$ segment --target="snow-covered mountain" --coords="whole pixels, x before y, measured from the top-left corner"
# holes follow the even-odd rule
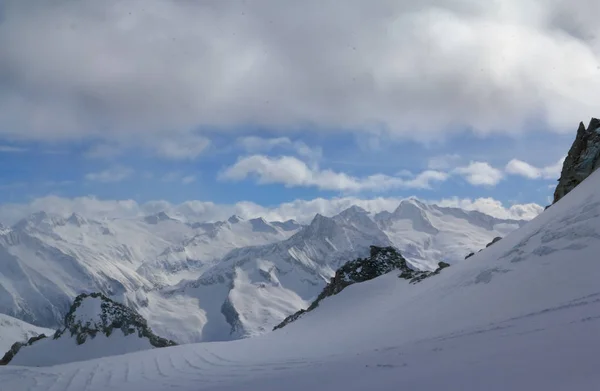
[[[195,281],[185,283],[164,291],[171,301],[184,303],[197,302],[204,315],[195,329],[202,332],[193,339],[205,341],[225,340],[262,335],[288,316],[307,307],[318,295],[338,268],[347,262],[368,255],[371,246],[396,246],[414,268],[434,271],[440,262],[454,263],[464,258],[472,249],[483,247],[493,239],[519,227],[524,221],[502,220],[476,212],[467,212],[460,209],[426,205],[417,200],[406,200],[394,212],[381,213],[373,217],[365,210],[354,206],[333,217],[317,215],[308,226],[286,240],[266,245],[239,248],[232,251]],[[173,330],[152,323],[152,318],[162,311],[162,305],[150,303],[146,309],[138,309],[161,333],[177,340],[189,340],[188,336],[168,334]]]
[[[47,335],[52,335],[55,330],[35,326],[18,319],[9,316],[4,314],[0,314],[0,357],[9,350],[12,345],[17,342],[25,342],[31,338],[42,334]]]
[[[215,344],[193,344],[41,369],[9,366],[0,368],[3,388],[13,390],[142,390],[149,391],[175,388],[181,390],[279,390],[282,386],[291,391],[342,389],[346,391],[379,390],[548,390],[595,390],[600,382],[597,360],[600,343],[598,332],[600,317],[600,263],[597,255],[600,249],[600,173],[596,172],[535,219],[479,253],[446,269],[438,275],[415,284],[398,277],[396,272],[350,286],[337,295],[325,298],[316,309],[282,329],[260,337]]]
[[[500,219],[475,211],[467,211],[457,208],[452,208],[426,204],[416,199],[403,200],[394,212],[383,212],[375,215],[374,219],[390,240],[413,265],[426,270],[434,270],[439,262],[455,263],[464,259],[466,255],[483,247],[496,237],[503,236],[525,224],[524,220],[510,220]]]
[[[262,334],[291,314],[308,306],[344,262],[368,255],[370,246],[397,246],[413,266],[425,270],[434,270],[440,261],[453,263],[475,249],[521,225],[524,221],[502,220],[479,213],[424,204],[416,200],[402,201],[397,210],[373,216],[356,205],[332,217],[318,215],[305,227],[292,220],[284,222],[268,222],[260,218],[246,220],[234,215],[226,221],[190,223],[162,212],[141,218],[93,220],[76,214],[62,217],[39,212],[0,232],[0,301],[0,311],[37,325],[56,328],[60,326],[73,298],[81,293],[101,292],[132,307],[145,317],[158,333],[181,343],[232,339]]]
[[[30,216],[11,227],[0,230],[0,313],[5,313],[37,325],[51,327],[59,326],[74,297],[81,293],[96,291],[115,296],[122,296],[127,293],[152,291],[163,285],[177,282],[184,278],[195,278],[232,248],[255,243],[267,243],[283,240],[299,229],[288,226],[280,228],[264,221],[228,222],[194,225],[170,217],[163,212],[140,219],[119,219],[96,221],[74,214],[66,218],[40,212]]]

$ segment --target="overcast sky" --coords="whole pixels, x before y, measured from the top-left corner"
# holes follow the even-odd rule
[[[470,0],[378,1],[196,1],[122,0],[86,1],[0,0],[0,202],[30,210],[40,200],[131,200],[140,206],[151,200],[163,200],[175,205],[191,199],[232,207],[244,201],[273,210],[282,204],[319,199],[334,206],[339,199],[397,199],[413,195],[429,200],[465,200],[490,199],[505,210],[512,205],[547,202],[579,122],[600,115],[600,42],[598,24],[600,2],[593,0],[508,0],[489,2]]]

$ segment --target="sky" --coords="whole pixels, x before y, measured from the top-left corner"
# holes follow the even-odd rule
[[[215,2],[143,0],[70,1],[0,0],[0,223],[8,224],[38,209],[95,213],[144,213],[162,208],[197,214],[198,218],[221,218],[227,213],[305,219],[313,213],[331,214],[354,202],[374,210],[390,208],[402,198],[409,197],[511,217],[527,216],[548,203],[579,122],[599,115],[597,105],[600,100],[600,40],[596,26],[600,5],[596,0],[508,0],[493,3],[470,0],[324,1],[285,2],[268,0]]]

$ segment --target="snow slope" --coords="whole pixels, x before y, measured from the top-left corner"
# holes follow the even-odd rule
[[[0,356],[3,356],[11,347],[15,342],[24,342],[28,340],[32,337],[44,334],[48,336],[53,334],[55,330],[38,327],[9,316],[8,315],[0,314]]]
[[[326,299],[312,312],[281,330],[255,338],[229,342],[187,345],[47,368],[0,367],[1,386],[11,390],[161,390],[174,388],[181,390],[289,390],[293,391],[342,389],[346,391],[411,389],[416,390],[595,390],[600,382],[597,361],[600,342],[598,335],[600,324],[600,263],[597,258],[600,249],[600,171],[596,173],[533,221],[489,248],[414,286],[399,278],[394,272],[366,282],[350,286],[338,295]]]

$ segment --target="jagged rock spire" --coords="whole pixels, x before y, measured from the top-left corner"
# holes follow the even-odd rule
[[[600,166],[600,120],[596,118],[592,118],[586,130],[584,123],[581,122],[578,129],[575,141],[574,141],[564,162],[560,178],[554,194],[554,199],[553,204],[557,202],[585,179]]]

